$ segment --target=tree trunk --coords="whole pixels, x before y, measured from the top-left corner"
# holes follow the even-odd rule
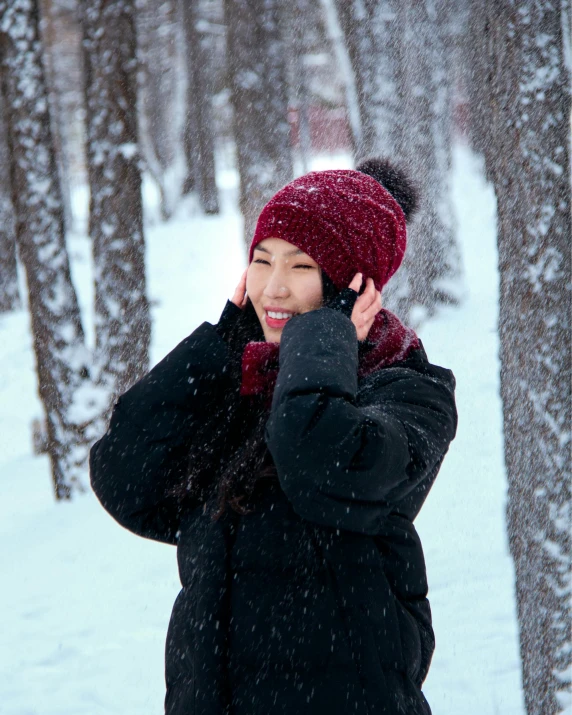
[[[491,137],[490,98],[486,95],[492,83],[491,73],[494,71],[490,63],[491,50],[490,45],[491,35],[487,13],[487,0],[473,0],[470,5],[468,20],[468,28],[465,55],[465,74],[468,92],[468,106],[469,112],[468,133],[471,149],[486,159],[487,174],[493,156],[487,156],[491,149]]]
[[[275,192],[293,178],[293,172],[288,114],[288,96],[284,56],[287,51],[282,38],[280,24],[280,2],[276,0],[225,0],[225,17],[228,30],[228,57],[234,113],[235,136],[240,183],[240,207],[245,220],[244,233],[245,243],[249,246],[259,212]]]
[[[187,78],[187,86],[186,119],[184,129],[184,143],[188,174],[193,177],[186,180],[186,186],[197,191],[201,209],[207,214],[219,214],[218,190],[216,183],[214,127],[212,113],[212,59],[211,44],[200,24],[207,22],[201,12],[200,3],[182,0],[182,12],[185,35]]]
[[[10,177],[7,169],[10,165],[10,156],[7,141],[7,129],[5,119],[6,110],[0,97],[0,166],[5,167],[0,179],[0,313],[11,311],[20,307],[20,301],[18,283],[16,249],[15,220],[10,187]]]
[[[362,125],[356,79],[348,51],[348,44],[340,24],[340,20],[336,6],[336,0],[320,0],[324,16],[324,22],[326,29],[344,86],[346,109],[350,133],[351,148],[354,159],[358,159],[358,154],[361,150]]]
[[[401,33],[401,46],[398,53],[399,64],[397,73],[401,106],[398,121],[404,128],[396,140],[396,161],[403,164],[418,185],[421,197],[419,210],[408,229],[408,248],[401,270],[388,286],[386,304],[407,322],[417,327],[425,318],[434,315],[439,306],[457,304],[461,297],[461,259],[454,233],[454,224],[449,182],[451,163],[451,89],[448,85],[446,42],[443,33],[445,4],[438,0],[425,0],[421,3],[400,3],[395,17]]]
[[[65,224],[67,228],[71,229],[73,221],[69,159],[68,124],[63,105],[61,78],[58,56],[66,38],[62,36],[58,37],[54,5],[53,0],[41,0],[39,12],[42,20],[41,35],[43,40],[46,76],[50,106],[50,115],[52,119],[52,134],[59,175],[63,203]]]
[[[16,232],[20,257],[26,271],[33,338],[40,394],[46,416],[48,447],[56,499],[69,499],[73,491],[82,489],[80,475],[87,453],[83,429],[79,423],[85,416],[79,408],[77,396],[87,377],[87,357],[77,298],[71,280],[69,262],[65,244],[63,204],[51,131],[49,108],[38,25],[38,0],[0,0],[0,50],[2,90],[7,121],[12,198],[16,219]]]
[[[332,46],[340,74],[343,78],[347,115],[351,133],[351,146],[354,159],[361,158],[362,123],[355,73],[349,54],[347,40],[341,27],[335,0],[320,0],[324,15],[324,21],[328,36]]]
[[[95,302],[97,379],[108,391],[111,402],[147,371],[149,359],[150,317],[146,291],[141,186],[137,124],[136,77],[136,41],[133,0],[91,0],[83,6],[83,41],[85,73],[88,178],[90,187],[90,234],[93,244],[95,279]]]
[[[503,404],[505,455],[508,483],[508,527],[510,546],[516,569],[516,588],[525,699],[528,715],[551,715],[569,708],[572,653],[570,586],[572,574],[571,473],[571,288],[570,117],[570,68],[569,59],[570,2],[508,0],[501,3],[486,1],[491,39],[491,81],[489,87],[492,151],[487,154],[497,196],[500,287],[501,392]]]
[[[399,146],[403,118],[398,93],[397,72],[399,60],[399,38],[403,30],[396,24],[398,0],[336,0],[338,15],[344,34],[355,79],[361,123],[361,134],[356,143],[357,160],[371,155],[394,157]]]
[[[140,124],[141,144],[146,166],[156,184],[160,194],[161,217],[165,220],[171,217],[180,189],[172,185],[171,181],[177,146],[176,100],[177,92],[177,39],[176,8],[173,0],[139,0],[137,7],[138,56],[140,69]]]
[[[290,96],[289,106],[296,111],[296,116],[298,135],[298,143],[297,154],[302,174],[308,173],[311,154],[310,108],[309,80],[305,62],[307,50],[307,23],[312,20],[312,0],[296,0],[284,8],[285,20],[286,41],[291,49],[288,58],[288,80]]]

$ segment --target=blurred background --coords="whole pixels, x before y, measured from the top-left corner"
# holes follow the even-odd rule
[[[174,548],[141,540],[114,524],[91,493],[86,460],[90,445],[104,433],[114,400],[204,320],[215,322],[247,263],[247,250],[259,210],[282,185],[311,169],[352,168],[363,158],[385,156],[415,180],[421,207],[408,227],[408,249],[403,266],[384,291],[384,305],[419,332],[431,361],[453,369],[458,382],[459,433],[417,524],[425,547],[438,648],[424,690],[435,713],[494,715],[571,713],[571,441],[570,0],[113,0],[0,0],[0,508],[3,638],[0,644],[0,711],[7,714],[161,713],[163,694],[163,648],[170,611],[179,587]]]

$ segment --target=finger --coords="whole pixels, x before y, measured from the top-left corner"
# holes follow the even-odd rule
[[[371,304],[362,314],[362,319],[366,321],[372,320],[372,323],[376,315],[380,312],[382,307],[381,302],[381,294],[376,291],[376,295],[373,302]]]
[[[371,296],[372,300],[375,300],[375,295],[376,291],[374,282],[372,278],[368,278],[367,281],[366,285],[366,289],[364,292]]]
[[[247,269],[245,269],[237,286],[233,295],[232,302],[239,307],[243,307],[244,306],[246,287],[246,283]]]
[[[374,303],[376,299],[376,295],[377,291],[375,289],[374,283],[372,279],[368,278],[366,282],[366,287],[363,293],[356,302],[356,306],[360,312],[364,311],[368,308]]]
[[[349,288],[357,292],[359,292],[360,289],[362,284],[363,277],[362,273],[356,273],[356,274],[349,285]]]

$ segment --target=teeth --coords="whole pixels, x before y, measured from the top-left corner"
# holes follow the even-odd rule
[[[267,311],[267,314],[270,318],[275,319],[287,319],[292,317],[294,313],[277,312],[271,311]]]

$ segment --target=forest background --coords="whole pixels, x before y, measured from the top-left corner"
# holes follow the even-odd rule
[[[146,264],[146,235],[155,221],[169,227],[184,206],[190,223],[225,216],[224,176],[238,174],[237,205],[244,251],[260,208],[285,182],[315,166],[317,158],[342,156],[352,164],[370,155],[386,156],[413,176],[422,198],[419,214],[409,228],[408,254],[401,270],[384,293],[384,304],[417,329],[429,324],[445,309],[461,308],[467,295],[450,183],[453,148],[463,142],[480,161],[496,201],[499,285],[498,326],[506,481],[506,528],[514,569],[524,700],[528,714],[571,712],[571,433],[570,2],[542,0],[405,0],[195,0],[0,0],[0,336],[9,341],[8,315],[28,310],[42,415],[29,424],[34,453],[48,456],[57,508],[73,508],[88,489],[86,458],[90,446],[105,430],[109,412],[117,396],[149,369],[152,324]],[[92,325],[87,326],[72,276],[71,238],[82,230],[90,238],[93,290]],[[82,191],[89,196],[88,223],[76,206]],[[156,195],[156,211],[142,196]],[[204,240],[189,230],[189,243]]]

